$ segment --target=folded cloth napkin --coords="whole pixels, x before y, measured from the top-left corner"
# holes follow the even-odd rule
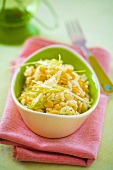
[[[76,165],[87,166],[91,165],[94,161],[96,159],[99,147],[101,137],[102,127],[104,119],[104,115],[108,99],[108,96],[102,93],[101,94],[99,103],[97,107],[94,111],[77,131],[71,135],[64,138],[56,139],[50,139],[42,137],[32,132],[24,123],[21,117],[17,108],[14,103],[11,94],[10,89],[8,95],[6,104],[2,118],[0,124],[0,143],[14,146],[13,149],[13,155],[17,160],[22,161],[42,162],[49,163],[63,164]],[[33,52],[47,45],[56,44],[56,42],[51,41],[40,38],[34,37],[27,40],[23,46],[22,50],[16,64],[19,64]],[[107,73],[111,70],[109,69],[110,57],[109,53],[105,50],[100,48],[91,48],[91,50],[94,54]],[[78,47],[71,47],[81,54],[83,54]]]

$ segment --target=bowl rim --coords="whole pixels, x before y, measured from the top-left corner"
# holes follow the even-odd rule
[[[67,45],[57,44],[53,44],[51,45],[50,45],[43,47],[42,48],[37,50],[29,55],[22,63],[24,63],[31,58],[36,54],[49,48],[49,49],[54,48],[62,48],[67,50],[71,52],[75,55],[76,55],[76,57],[80,58],[91,71],[94,76],[95,76],[97,88],[97,98],[95,104],[90,109],[85,112],[81,113],[83,114],[73,115],[67,115],[53,114],[49,114],[47,113],[34,111],[29,109],[21,104],[20,103],[17,99],[15,95],[14,90],[15,80],[17,75],[20,70],[20,67],[16,69],[15,73],[14,73],[11,85],[11,93],[14,101],[18,107],[25,111],[29,112],[33,114],[37,114],[50,117],[65,118],[73,118],[71,119],[76,118],[85,117],[93,112],[93,111],[96,107],[99,101],[100,95],[100,87],[98,79],[94,71],[90,65],[84,58],[84,57],[72,48]]]

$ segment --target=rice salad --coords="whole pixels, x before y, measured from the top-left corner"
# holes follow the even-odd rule
[[[75,71],[73,66],[68,64],[63,64],[63,60],[62,62],[61,57],[59,54],[59,59],[52,59],[40,60],[36,62],[33,63],[33,65],[26,65],[26,69],[24,73],[24,75],[26,79],[20,96],[18,99],[21,104],[29,109],[39,112],[42,112],[50,114],[71,115],[76,115],[81,114],[88,110],[91,106],[91,99],[89,93],[89,84],[88,79],[84,71],[85,70]],[[79,72],[84,72],[80,75]]]

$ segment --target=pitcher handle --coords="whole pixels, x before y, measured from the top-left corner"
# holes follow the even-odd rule
[[[58,25],[58,18],[57,14],[51,4],[46,0],[42,0],[45,5],[45,7],[46,5],[52,15],[54,20],[54,25],[52,26],[47,25],[45,22],[41,21],[41,19],[36,16],[33,16],[34,19],[41,25],[47,29],[53,29],[57,27]]]
[[[56,13],[54,9],[50,3],[46,0],[42,0],[45,5],[46,6],[47,6],[54,19],[54,25],[52,26],[47,25],[45,22],[41,21],[41,19],[34,15],[28,12],[25,7],[21,4],[21,1],[15,0],[17,2],[15,3],[19,3],[18,4],[29,16],[34,18],[38,23],[47,29],[53,29],[57,27],[58,25],[58,18]]]

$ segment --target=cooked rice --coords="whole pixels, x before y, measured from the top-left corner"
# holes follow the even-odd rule
[[[20,103],[26,107],[30,109],[35,111],[48,113],[51,114],[71,115],[75,115],[80,114],[88,110],[91,106],[91,100],[89,94],[89,88],[88,84],[89,84],[86,74],[77,74],[77,73],[72,65],[64,64],[63,64],[61,60],[52,59],[50,60],[41,60],[32,66],[26,66],[26,71],[25,69],[24,75],[26,78],[25,83],[23,89],[19,98]]]

